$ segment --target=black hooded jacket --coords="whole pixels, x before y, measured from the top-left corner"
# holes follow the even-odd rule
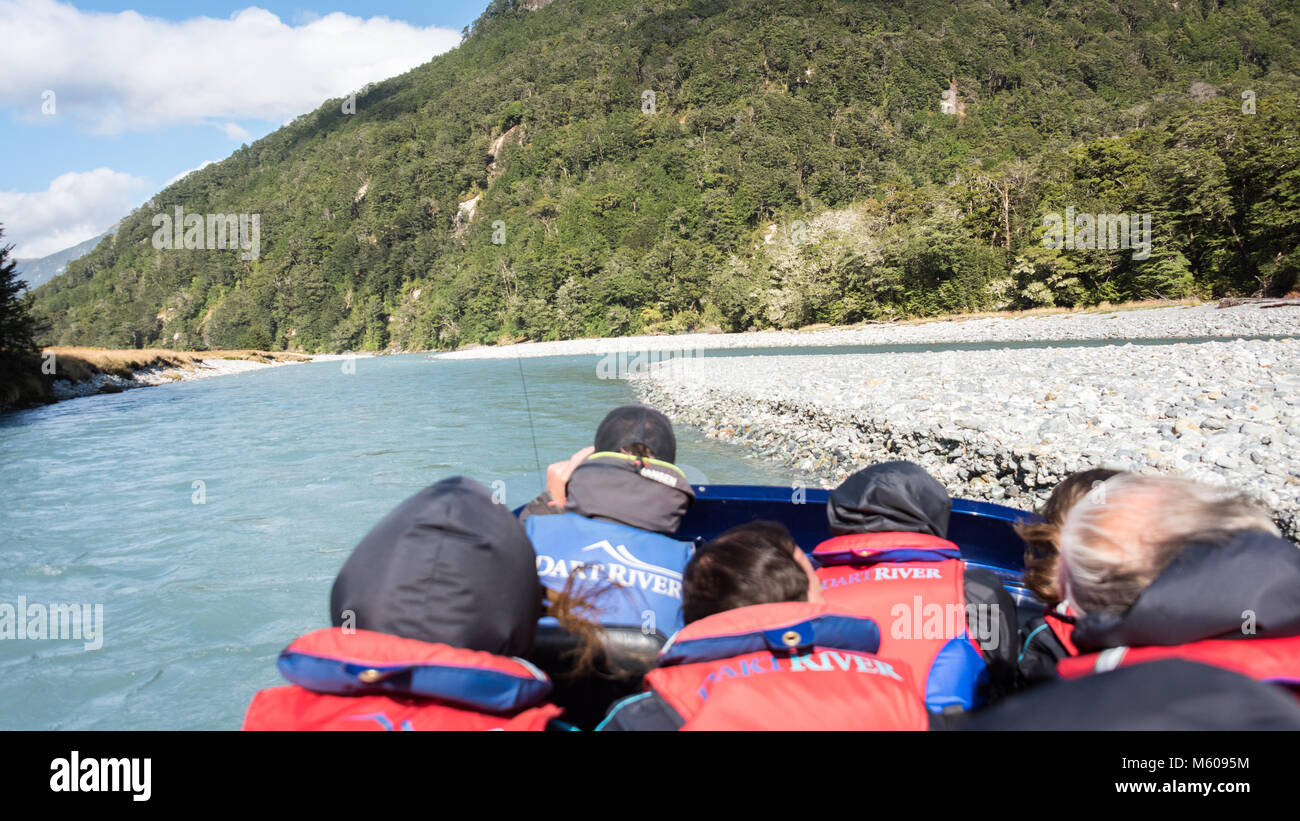
[[[951,499],[943,485],[917,464],[904,461],[891,461],[870,466],[851,475],[830,494],[828,501],[828,519],[832,535],[887,532],[923,533],[946,539],[951,511]]]
[[[621,453],[599,452],[590,456],[573,471],[566,488],[567,497],[564,507],[549,506],[550,494],[545,492],[526,506],[520,517],[523,521],[530,516],[569,512],[593,519],[616,522],[650,532],[670,535],[675,532],[695,497],[693,488],[679,469],[669,463],[652,460],[641,460]]]
[[[419,640],[509,656],[525,656],[533,646],[542,593],[535,566],[535,554],[522,526],[507,507],[494,503],[487,488],[468,478],[456,477],[441,481],[408,498],[376,525],[355,548],[338,575],[331,592],[331,623],[342,627],[351,615],[353,627]]]
[[[952,729],[983,730],[1300,730],[1300,704],[1281,688],[1220,668],[1180,659],[1162,659],[1071,681],[1048,683],[975,714],[952,719]]]
[[[1286,540],[1261,531],[1240,531],[1217,541],[1188,546],[1173,560],[1125,613],[1094,612],[1078,619],[1071,639],[1083,653],[1119,646],[1169,646],[1216,638],[1274,638],[1300,635],[1300,548]]]
[[[922,533],[946,539],[951,511],[951,498],[942,484],[917,464],[905,461],[889,461],[870,466],[853,474],[831,493],[828,500],[828,518],[832,535],[890,532]],[[997,639],[979,641],[989,667],[990,688],[987,696],[991,701],[1015,689],[1017,684],[1018,622],[1015,602],[992,571],[967,565],[963,574],[966,603],[996,606],[999,624]]]

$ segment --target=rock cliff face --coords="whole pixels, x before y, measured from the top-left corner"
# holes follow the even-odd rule
[[[959,98],[956,80],[952,79],[949,87],[941,96],[940,108],[942,113],[955,116],[964,121],[966,114],[966,103]]]

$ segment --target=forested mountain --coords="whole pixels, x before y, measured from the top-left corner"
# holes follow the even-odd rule
[[[50,255],[39,258],[17,260],[17,273],[20,279],[24,281],[28,290],[34,289],[65,271],[68,263],[85,255],[94,249],[105,237],[110,235],[114,229]]]
[[[867,2],[860,0],[494,0],[457,49],[357,93],[354,114],[341,98],[172,185],[123,221],[117,235],[36,292],[38,314],[51,325],[45,343],[325,350],[417,349],[514,340],[716,328],[726,330],[1136,298],[1288,291],[1300,267],[1300,13],[1286,0],[999,0]],[[179,208],[186,214],[260,214],[259,254],[245,261],[237,250],[157,250],[153,218]],[[1151,252],[1044,248],[1044,216],[1077,213],[1151,215]]]

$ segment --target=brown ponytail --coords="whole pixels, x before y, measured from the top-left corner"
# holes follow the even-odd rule
[[[608,581],[601,583],[589,582],[575,573],[570,575],[561,591],[545,590],[545,615],[556,619],[561,628],[579,639],[577,646],[565,655],[572,664],[564,676],[572,678],[594,676],[611,679],[619,679],[643,674],[655,663],[653,658],[646,659],[644,665],[638,665],[623,654],[618,660],[609,652],[608,633],[596,619],[598,612],[597,602],[606,592],[623,588],[620,584]]]

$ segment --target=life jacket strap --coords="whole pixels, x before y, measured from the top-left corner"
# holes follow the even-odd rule
[[[1129,648],[1126,646],[1120,646],[1107,649],[1097,654],[1096,660],[1094,664],[1094,672],[1101,673],[1113,670],[1121,666]]]

